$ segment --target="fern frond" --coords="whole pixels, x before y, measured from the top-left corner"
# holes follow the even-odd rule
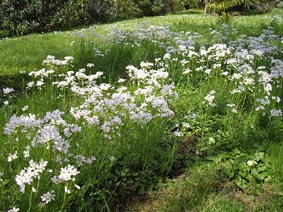
[[[251,6],[256,5],[257,1],[255,0],[213,0],[206,6],[216,12],[221,12],[225,11],[230,8],[235,6],[243,4],[245,7],[249,9]]]

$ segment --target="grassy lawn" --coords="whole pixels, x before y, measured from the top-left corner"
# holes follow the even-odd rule
[[[261,15],[218,17],[203,14],[199,11],[188,11],[172,15],[137,19],[93,26],[66,32],[57,32],[0,40],[0,143],[0,211],[16,210],[25,211],[181,211],[236,211],[281,211],[283,206],[283,138],[283,105],[283,21],[282,10],[276,8],[270,13]]]

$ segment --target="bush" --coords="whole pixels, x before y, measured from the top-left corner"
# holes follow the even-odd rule
[[[138,7],[137,3],[134,2],[129,0],[121,0],[117,6],[116,18],[119,19],[127,19],[131,18],[140,17],[142,16],[142,12],[140,8]]]
[[[160,0],[155,0],[153,3],[152,8],[151,6],[153,14],[156,15],[161,15],[165,14],[168,10],[169,8],[168,1]]]
[[[106,22],[121,19],[136,18],[136,17],[160,15],[166,14],[168,10],[175,12],[184,9],[184,1],[178,0],[169,1],[167,0],[143,0],[139,1],[135,0],[66,0],[61,1],[57,0],[43,1],[45,0],[23,0],[19,1],[15,0],[4,0],[0,5],[0,38],[14,36],[27,35],[25,34],[47,32],[56,30],[69,29],[73,27],[85,25],[97,22]]]
[[[87,12],[93,20],[100,21],[108,21],[112,19],[115,15],[116,7],[117,6],[114,0],[103,0],[97,1],[85,0],[87,1],[83,1],[87,4]]]
[[[172,0],[172,12],[175,12],[180,11],[185,9],[184,5],[184,1],[180,0]]]
[[[89,17],[87,15],[83,0],[71,1],[66,0],[62,1],[53,0],[48,2],[41,0],[35,0],[29,1],[25,0],[19,1],[13,0],[7,1],[8,0],[1,2],[0,13],[1,20],[0,25],[0,30],[9,31],[8,36],[14,36],[23,35],[35,32],[43,32],[67,28],[79,25],[82,25],[82,21]]]
[[[187,9],[193,8],[196,9],[202,9],[204,6],[204,4],[202,0],[184,0],[184,7]]]

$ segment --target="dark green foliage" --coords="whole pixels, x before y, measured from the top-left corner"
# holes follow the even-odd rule
[[[145,16],[164,15],[169,9],[169,5],[167,0],[144,0],[140,1],[130,0],[121,0],[117,1],[111,0],[61,0],[63,1],[55,0],[46,1],[44,0],[4,0],[0,5],[0,38],[30,34],[31,33],[39,33],[57,30],[68,29],[72,27],[81,26],[97,22],[106,22],[119,19],[132,18]]]
[[[204,4],[203,0],[184,0],[184,5],[185,9],[190,9],[192,8],[199,9],[203,8]]]
[[[92,0],[83,0],[82,2],[87,5],[87,7],[86,11],[93,20],[100,21],[105,21],[112,20],[110,19],[114,16],[116,7],[115,1],[111,0],[102,0],[98,1]]]
[[[186,8],[196,8],[201,9],[199,8],[204,8],[205,13],[218,13],[220,14],[224,12],[234,11],[245,12],[247,11],[252,12],[263,13],[268,11],[272,8],[276,6],[277,1],[275,0],[186,0],[188,1],[184,1]]]
[[[55,0],[48,1],[40,0],[23,0],[19,1],[15,0],[4,0],[0,6],[0,31],[3,37],[7,35],[12,36],[24,35],[33,32],[37,32],[37,33],[71,27],[73,26],[82,25],[82,23],[88,16],[83,0],[71,1],[65,0],[61,1]]]

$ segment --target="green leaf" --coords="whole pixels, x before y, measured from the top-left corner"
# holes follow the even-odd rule
[[[264,179],[268,177],[268,173],[266,172],[261,172],[263,173],[259,173],[256,175],[257,179],[262,180],[260,181],[264,181]]]
[[[206,159],[212,161],[216,163],[220,163],[222,161],[224,161],[222,160],[226,157],[224,156],[226,155],[221,154],[214,156],[210,156],[206,157]]]
[[[257,152],[259,153],[255,153],[255,159],[258,161],[262,160],[264,157],[264,152]]]

